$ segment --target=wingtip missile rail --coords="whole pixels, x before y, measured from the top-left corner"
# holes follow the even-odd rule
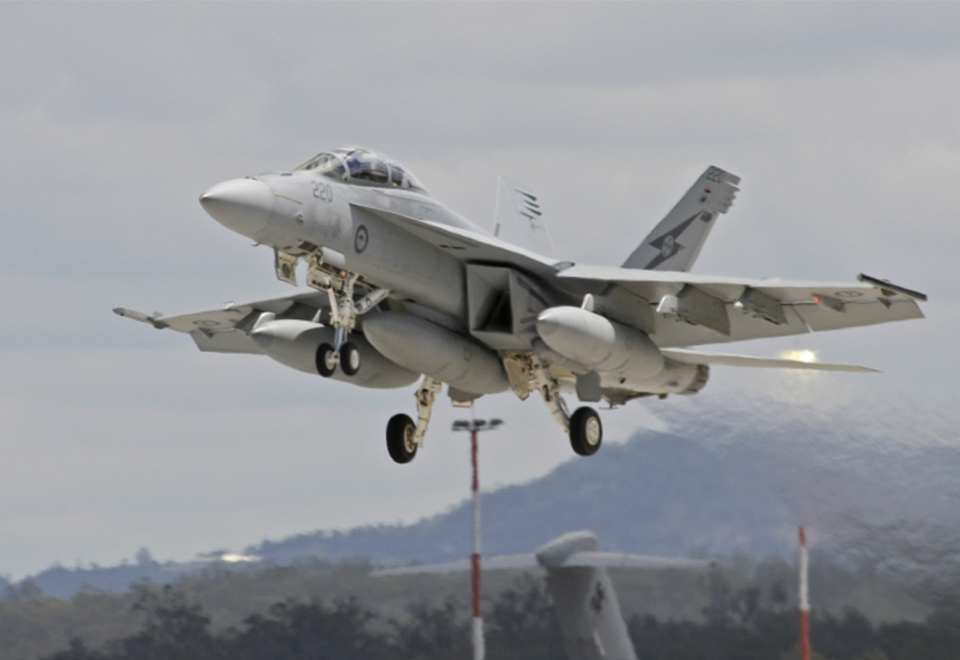
[[[163,315],[156,311],[153,315],[148,315],[144,313],[121,307],[117,307],[112,310],[117,315],[151,325],[158,329],[163,329],[169,326],[159,320]]]
[[[904,287],[891,283],[889,280],[877,278],[861,273],[857,277],[858,281],[878,287],[884,295],[891,296],[898,294],[904,295],[922,302],[927,302],[928,298],[926,294]]]

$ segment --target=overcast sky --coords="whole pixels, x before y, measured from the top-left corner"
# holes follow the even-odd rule
[[[387,393],[361,390],[292,371],[261,357],[200,354],[188,337],[126,321],[109,312],[115,305],[174,314],[292,292],[272,274],[272,253],[217,225],[199,207],[197,196],[217,181],[294,166],[328,146],[359,144],[391,154],[411,168],[435,196],[484,227],[492,224],[497,178],[501,172],[527,182],[541,195],[559,258],[617,266],[708,165],[716,164],[744,177],[732,213],[722,216],[695,269],[706,274],[852,281],[862,271],[929,293],[928,320],[733,347],[760,356],[792,348],[816,348],[824,360],[863,364],[884,370],[881,375],[827,374],[805,393],[804,405],[823,407],[843,395],[884,416],[891,401],[922,416],[952,409],[957,382],[960,143],[960,4],[760,3],[242,4],[1,3],[0,8],[0,218],[0,302],[0,415],[0,573],[18,577],[54,563],[115,563],[145,545],[160,559],[189,559],[196,553],[317,529],[412,520],[450,507],[468,493],[467,441],[446,431],[461,412],[439,404],[426,445],[412,465],[395,466],[384,451],[383,426],[393,413],[413,410],[412,388]],[[508,426],[484,440],[484,485],[516,483],[545,473],[572,455],[565,438],[542,403],[505,394],[479,400],[478,415],[504,417]],[[795,387],[797,374],[755,375],[717,367],[696,406],[721,406],[733,396],[759,401]],[[640,427],[662,428],[657,411],[687,402],[639,402],[603,416],[608,443],[623,440]]]

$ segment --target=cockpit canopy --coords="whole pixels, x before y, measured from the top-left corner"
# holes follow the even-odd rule
[[[310,171],[327,177],[346,182],[403,189],[429,194],[413,174],[392,158],[361,148],[347,147],[334,149],[319,154],[295,169]]]

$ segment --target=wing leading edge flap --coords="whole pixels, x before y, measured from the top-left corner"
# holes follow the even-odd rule
[[[571,266],[557,273],[557,278],[608,283],[615,282],[642,295],[649,300],[658,300],[658,294],[676,294],[685,286],[694,286],[729,302],[735,302],[747,288],[758,290],[782,303],[809,303],[819,294],[846,302],[873,302],[882,299],[897,302],[919,299],[926,300],[926,295],[884,281],[861,275],[866,285],[846,282],[795,281],[789,280],[741,278],[668,271],[654,271],[584,264]]]
[[[692,351],[681,349],[662,349],[662,354],[666,357],[681,363],[717,365],[760,368],[777,368],[807,370],[877,373],[878,370],[866,367],[853,365],[810,362],[793,359],[765,358],[732,354],[715,354]]]

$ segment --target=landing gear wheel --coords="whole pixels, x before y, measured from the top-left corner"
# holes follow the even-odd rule
[[[353,376],[359,371],[361,360],[360,352],[356,344],[348,341],[342,345],[340,352],[340,366],[344,374],[348,376]]]
[[[388,451],[392,459],[397,463],[403,464],[409,462],[415,457],[418,447],[415,438],[416,426],[410,416],[403,414],[397,414],[389,420],[386,432],[386,439]]]
[[[319,346],[316,357],[316,367],[319,374],[323,377],[328,378],[332,376],[336,370],[337,362],[334,356],[334,348],[328,343],[324,343]]]
[[[602,441],[602,427],[599,416],[596,411],[588,407],[582,407],[575,411],[570,420],[570,441],[574,452],[585,457],[595,454],[599,449]]]

